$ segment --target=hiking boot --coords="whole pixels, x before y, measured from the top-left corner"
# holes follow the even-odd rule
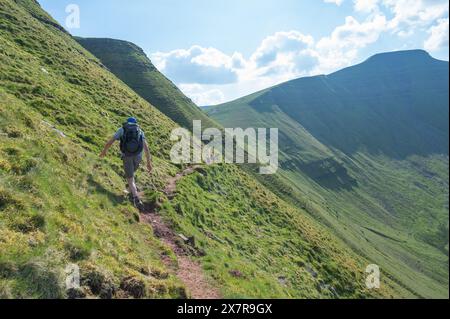
[[[132,200],[133,205],[138,209],[142,211],[143,209],[144,211],[144,205],[142,201],[139,197],[133,197]]]
[[[126,187],[123,192],[128,195],[133,196],[130,194],[132,194],[129,188],[128,184],[127,183]],[[138,193],[141,193],[142,192],[139,186],[136,186],[136,189]]]

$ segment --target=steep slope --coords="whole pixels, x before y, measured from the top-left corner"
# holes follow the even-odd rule
[[[195,244],[187,246],[180,241],[179,246],[191,255],[185,256],[199,262],[208,278],[224,297],[301,297],[318,298],[385,297],[414,296],[390,278],[383,276],[381,290],[368,290],[365,286],[365,268],[369,261],[357,255],[340,240],[308,216],[306,212],[283,201],[249,175],[233,165],[216,165],[202,168],[179,181],[179,190],[169,198],[163,191],[166,183],[183,168],[169,161],[170,133],[176,124],[121,82],[92,55],[83,48],[32,0],[0,0],[0,298],[19,297],[34,298],[93,297],[147,297],[151,298],[186,297],[190,293],[176,275],[177,259],[172,247],[159,239],[154,228],[140,221],[138,212],[128,204],[121,191],[124,186],[119,158],[113,156],[101,161],[97,155],[105,141],[127,116],[136,115],[148,135],[156,169],[151,176],[140,174],[137,179],[145,192],[148,204],[174,232],[195,237]],[[71,263],[80,268],[82,290],[66,291],[64,272]]]
[[[220,126],[207,116],[171,82],[162,74],[157,70],[145,54],[142,49],[129,42],[111,39],[87,38],[81,38],[77,37],[76,40],[85,48],[93,54],[113,73],[142,97],[180,125],[187,128],[192,128],[192,120],[202,120],[204,127],[216,127]]]
[[[448,290],[448,99],[448,63],[433,59],[424,51],[405,51],[377,55],[360,64],[329,75],[297,79],[225,104],[206,108],[206,112],[224,126],[259,127],[278,127],[280,131],[281,169],[277,177],[277,186],[272,189],[295,204],[313,206],[309,212],[323,223],[331,227],[354,248],[378,263],[413,291],[423,296],[448,296]],[[269,186],[273,182],[273,178],[262,182]]]
[[[449,125],[447,120],[448,110],[448,62],[436,60],[423,51],[404,51],[375,55],[362,64],[342,70],[330,75],[297,79],[224,105],[205,108],[209,114],[229,126],[235,122],[248,124],[256,114],[255,123],[263,119],[264,115],[284,113],[291,122],[280,127],[287,138],[295,138],[297,134],[284,133],[285,129],[299,124],[323,144],[350,155],[363,148],[372,154],[384,154],[390,157],[402,159],[409,155],[448,154],[448,143]],[[292,143],[301,150],[311,144],[309,140],[302,145],[303,137]],[[275,123],[281,116],[275,116],[274,120],[270,119],[267,124]],[[240,117],[235,115],[239,112]]]
[[[150,227],[138,223],[139,215],[119,193],[124,185],[118,160],[100,161],[96,155],[102,143],[126,115],[139,113],[140,119],[156,142],[151,146],[159,164],[169,148],[167,139],[174,124],[108,73],[33,1],[2,1],[0,7],[0,249],[0,297],[58,298],[67,296],[64,286],[64,270],[68,264],[75,263],[80,267],[82,284],[91,288],[86,293],[107,298],[113,295],[126,297],[129,291],[118,287],[130,277],[146,284],[146,297],[183,297],[187,293],[177,278],[171,275],[161,261],[160,255],[170,253],[154,236]],[[157,170],[162,177],[171,175],[169,164],[160,163]]]

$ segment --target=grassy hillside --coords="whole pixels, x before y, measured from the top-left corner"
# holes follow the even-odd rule
[[[176,298],[189,296],[189,292],[165,260],[171,260],[176,268],[176,256],[170,247],[156,237],[151,226],[140,221],[139,214],[126,200],[122,193],[124,187],[120,159],[112,155],[105,160],[99,160],[98,156],[103,144],[128,115],[136,115],[148,137],[155,164],[155,171],[151,177],[142,173],[137,177],[149,203],[159,200],[158,212],[175,231],[196,238],[191,258],[199,261],[212,283],[218,287],[224,297],[276,297],[353,298],[409,297],[413,295],[387,276],[382,276],[382,289],[369,291],[365,287],[365,267],[370,261],[358,256],[344,243],[307,215],[306,211],[286,203],[247,174],[233,165],[206,167],[181,180],[175,198],[169,199],[161,192],[167,180],[182,168],[169,162],[169,134],[175,123],[121,82],[66,32],[32,0],[0,0],[0,298],[131,297]],[[80,267],[82,287],[81,291],[66,291],[64,269],[72,262]]]
[[[378,263],[412,292],[425,297],[448,297],[448,63],[436,60],[423,51],[408,51],[376,55],[360,65],[343,70],[330,75],[304,78],[288,82],[222,105],[206,108],[207,113],[224,126],[259,127],[278,127],[280,131],[281,169],[276,177],[260,179],[278,194],[296,205],[307,207],[311,215],[332,229],[357,251]]]
[[[86,38],[81,38],[77,37],[76,40],[85,48],[93,54],[113,73],[142,97],[157,108],[163,113],[180,125],[187,128],[192,128],[192,120],[201,120],[205,127],[216,127],[220,126],[207,116],[187,97],[171,82],[162,74],[157,70],[145,54],[142,49],[129,42],[110,39]]]

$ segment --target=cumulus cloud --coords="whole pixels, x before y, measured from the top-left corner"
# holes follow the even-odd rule
[[[235,69],[242,69],[246,67],[246,62],[242,54],[237,52],[235,52],[231,58],[232,66]]]
[[[257,65],[259,67],[266,66],[277,59],[280,54],[289,53],[302,52],[312,46],[314,41],[312,37],[304,35],[297,31],[292,31],[288,32],[278,32],[264,39],[251,58]]]
[[[385,16],[381,15],[377,15],[361,23],[351,16],[346,17],[344,24],[335,28],[335,29],[329,37],[322,38],[316,46],[321,49],[352,48],[360,48],[365,46],[378,40],[379,36],[387,27],[387,21]]]
[[[303,75],[307,75],[318,66],[319,62],[316,52],[314,50],[314,41],[313,36],[305,35],[297,31],[289,31],[287,32],[278,32],[264,39],[254,53],[250,56],[249,60],[246,64],[247,68],[240,73],[242,79],[250,79],[256,77],[270,77],[276,82],[287,80]]]
[[[379,9],[378,5],[379,1],[380,0],[354,0],[354,7],[355,11],[360,12],[368,13],[373,12],[377,12]]]
[[[190,97],[194,103],[200,106],[206,106],[219,104],[225,102],[225,98],[224,94],[221,90],[214,88],[208,88],[208,86],[197,84],[181,84],[179,87],[182,92],[186,95]]]
[[[157,68],[179,85],[183,92],[199,105],[208,105],[217,104],[233,98],[254,92],[260,89],[302,76],[325,74],[353,64],[361,59],[360,54],[362,50],[379,40],[380,36],[384,33],[405,38],[419,32],[427,37],[423,43],[425,50],[436,51],[449,46],[449,35],[448,2],[443,0],[353,0],[353,5],[358,18],[350,15],[328,35],[321,38],[315,39],[310,35],[294,30],[275,33],[266,37],[248,58],[238,52],[228,55],[215,48],[206,48],[199,46],[162,53],[153,53],[152,58]],[[323,0],[340,6],[344,0]]]
[[[440,49],[447,48],[449,47],[449,18],[444,19],[439,19],[437,24],[431,27],[428,33],[430,34],[429,38],[425,41],[424,46],[425,49],[431,51],[436,51]]]
[[[387,29],[387,21],[385,15],[375,15],[362,22],[357,21],[354,17],[350,16],[346,17],[344,24],[335,28],[331,35],[318,41],[316,48],[320,57],[321,71],[326,72],[342,67],[350,65],[357,57],[360,50],[368,45],[377,41],[381,33]]]
[[[205,48],[196,45],[187,50],[183,49],[174,50],[166,53],[159,52],[152,54],[152,60],[154,60],[156,65],[164,74],[177,83],[223,84],[232,83],[237,81],[237,74],[233,68],[233,62],[232,58],[220,51],[214,48]]]
[[[188,96],[198,105],[210,105],[219,104],[233,98],[301,76],[311,74],[319,64],[319,55],[314,49],[314,42],[313,38],[294,31],[288,32],[279,32],[263,40],[257,50],[247,59],[242,54],[237,52],[230,56],[215,49],[196,46],[186,50],[176,50],[166,53],[154,53],[151,57],[156,67],[177,84],[183,92]]]
[[[415,27],[425,27],[433,23],[438,19],[444,17],[444,15],[448,15],[448,10],[449,6],[447,0],[380,0],[383,6],[389,10],[394,16],[389,22],[389,26],[393,31],[400,32],[405,32],[405,29]]]

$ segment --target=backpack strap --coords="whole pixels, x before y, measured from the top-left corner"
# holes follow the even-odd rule
[[[128,127],[128,123],[126,122],[122,124],[123,133],[120,139],[120,149],[122,153],[125,153],[124,145],[126,140],[126,135]]]

